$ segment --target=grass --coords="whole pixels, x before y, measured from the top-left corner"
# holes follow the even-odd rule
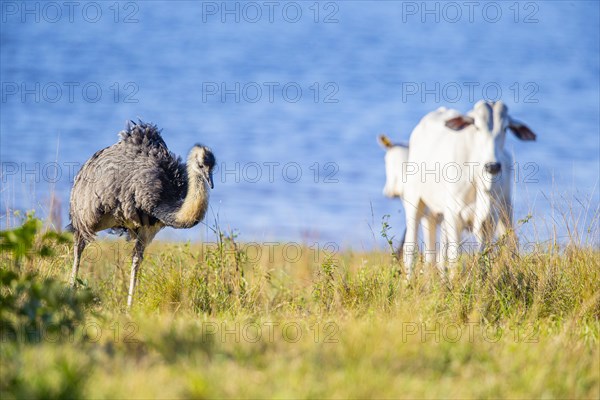
[[[101,240],[84,252],[77,292],[65,287],[72,261],[71,248],[64,235],[33,233],[27,224],[2,236],[2,280],[0,318],[3,330],[1,351],[0,394],[2,398],[201,398],[224,397],[263,398],[369,398],[600,398],[600,252],[596,247],[554,245],[518,254],[503,245],[483,255],[468,255],[463,258],[464,271],[447,284],[428,266],[410,285],[405,282],[392,255],[384,252],[359,253],[348,251],[332,254],[302,245],[257,246],[237,242],[235,237],[218,233],[217,243],[202,245],[154,242],[147,250],[132,311],[125,313],[131,244],[117,240]]]

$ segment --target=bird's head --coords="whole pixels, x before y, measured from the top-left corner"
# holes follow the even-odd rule
[[[198,144],[196,144],[190,152],[188,159],[188,168],[189,168],[202,179],[206,182],[211,189],[214,188],[213,177],[213,170],[216,163],[214,155],[209,147]]]

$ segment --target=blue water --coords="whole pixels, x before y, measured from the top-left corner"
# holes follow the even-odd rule
[[[158,123],[171,150],[184,156],[196,141],[211,146],[219,160],[208,225],[217,217],[222,228],[238,229],[243,241],[287,240],[331,242],[361,250],[381,246],[381,218],[389,213],[393,235],[404,227],[401,202],[384,198],[381,193],[385,179],[383,152],[374,138],[383,131],[398,141],[406,141],[422,115],[442,105],[466,111],[481,97],[505,100],[513,116],[527,123],[538,134],[538,142],[520,142],[511,136],[506,143],[519,165],[515,191],[516,219],[532,214],[534,219],[522,229],[522,235],[543,240],[552,235],[555,220],[561,237],[569,235],[559,211],[570,204],[581,231],[598,224],[600,152],[600,22],[598,1],[508,2],[479,2],[471,10],[462,2],[341,1],[337,2],[275,2],[272,11],[262,2],[197,2],[187,1],[79,2],[73,11],[60,2],[2,2],[0,69],[2,85],[0,133],[2,174],[1,211],[36,209],[39,216],[47,216],[51,191],[61,200],[64,225],[73,173],[94,151],[114,143],[126,120],[138,118]],[[211,240],[210,230],[203,226],[187,231],[163,230],[159,239]]]

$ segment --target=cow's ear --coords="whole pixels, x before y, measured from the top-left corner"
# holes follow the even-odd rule
[[[536,134],[526,125],[517,121],[511,120],[511,121],[508,127],[518,139],[525,141],[536,141]]]
[[[465,128],[465,127],[474,123],[474,122],[473,118],[461,115],[450,119],[445,122],[446,127],[447,127],[453,130],[461,130]]]
[[[388,149],[394,146],[392,142],[386,135],[382,134],[378,136],[378,141],[379,143],[383,148]]]

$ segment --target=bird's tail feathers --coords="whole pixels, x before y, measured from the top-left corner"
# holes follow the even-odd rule
[[[161,131],[155,124],[138,120],[137,124],[134,120],[130,120],[126,122],[125,129],[119,132],[120,141],[127,142],[131,142],[136,144],[140,144],[146,141],[154,145],[167,146],[161,136]]]

